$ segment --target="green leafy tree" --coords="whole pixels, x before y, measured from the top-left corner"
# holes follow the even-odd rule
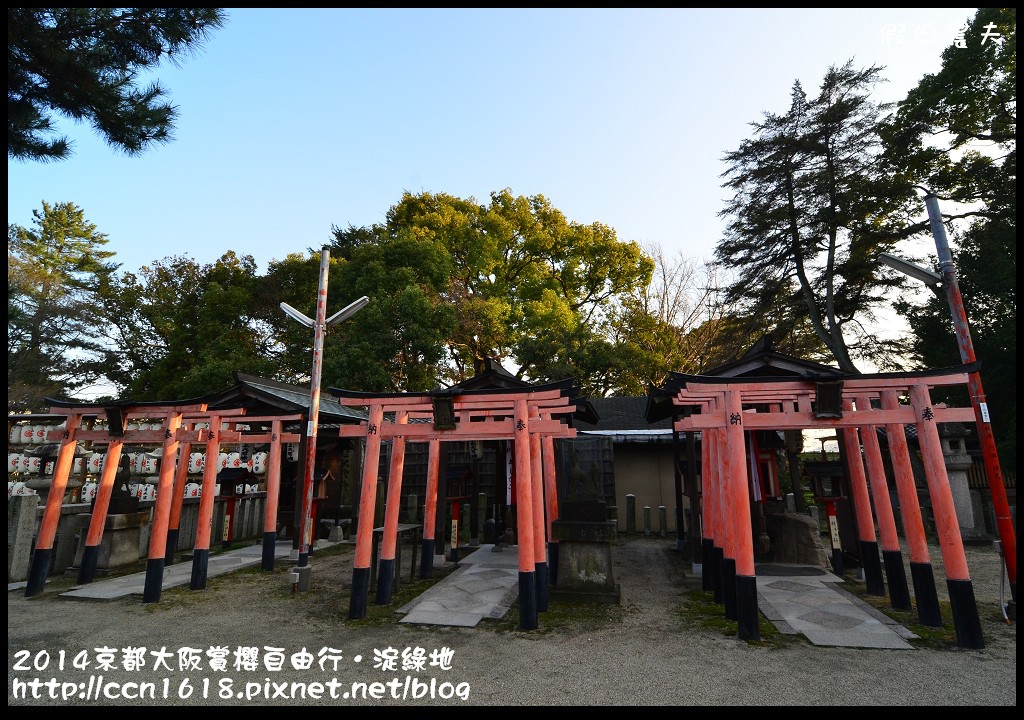
[[[325,368],[330,362],[340,377],[361,378],[375,389],[413,389],[457,382],[471,376],[477,358],[497,357],[522,378],[539,382],[575,377],[589,394],[604,394],[617,388],[616,369],[625,365],[611,326],[616,301],[634,288],[649,282],[653,264],[636,243],[619,242],[613,229],[596,222],[588,225],[569,222],[544,196],[514,196],[508,189],[493,193],[487,205],[442,194],[406,194],[389,212],[385,223],[371,228],[336,230],[332,256],[341,259],[340,281],[353,298],[366,294],[374,300],[338,333],[341,347],[325,353]],[[371,370],[367,357],[385,357],[386,369],[377,379],[366,376]]]
[[[273,377],[276,371],[275,352],[279,350],[268,301],[253,258],[228,252],[213,264],[201,265],[188,257],[171,257],[144,267],[138,272],[111,276],[102,288],[103,312],[108,319],[105,352],[98,365],[122,396],[142,401],[201,397],[231,385],[235,371]]]
[[[943,210],[950,219],[973,216],[988,218],[1016,216],[1016,10],[1011,8],[982,8],[965,24],[963,48],[954,43],[942,52],[942,67],[938,73],[926,75],[898,106],[897,111],[884,129],[887,160],[893,172],[902,173],[911,182],[923,185],[944,199]]]
[[[1015,469],[1016,391],[1016,22],[1014,9],[981,8],[965,26],[963,48],[954,43],[944,50],[940,72],[925,76],[900,105],[888,129],[888,157],[892,167],[942,197],[941,208],[951,229],[951,249],[976,357],[981,361],[981,375],[1003,468]],[[911,346],[915,365],[926,367],[958,365],[961,361],[950,309],[944,292],[920,302],[903,298],[896,308],[908,321],[913,333]],[[965,393],[940,398],[964,406],[971,402]],[[971,216],[970,224],[963,228],[954,221]]]
[[[132,156],[140,153],[151,144],[170,141],[178,110],[165,99],[165,90],[156,82],[140,88],[139,76],[165,60],[176,64],[199,48],[213,30],[223,25],[226,16],[220,8],[8,8],[8,158],[43,161],[65,159],[70,153],[69,141],[56,133],[55,115],[90,123],[110,145]]]
[[[10,224],[8,233],[8,411],[45,410],[44,397],[69,397],[93,384],[100,375],[90,367],[101,348],[99,332],[104,322],[98,312],[98,294],[100,286],[118,266],[106,261],[115,254],[102,248],[108,243],[107,237],[85,218],[83,211],[72,203],[43,204],[42,210],[33,210],[34,223],[32,229]]]
[[[439,293],[449,276],[447,256],[433,244],[405,231],[390,236],[382,225],[371,228],[334,229],[336,241],[332,248],[328,282],[328,316],[365,294],[372,301],[349,320],[327,329],[321,362],[322,386],[380,392],[430,389],[437,385],[438,369],[445,352],[445,340],[454,324],[454,311],[440,302]],[[320,252],[311,250],[309,255],[293,254],[279,262],[271,263],[267,278],[269,292],[312,318],[319,285]],[[313,332],[309,329],[279,313],[282,324],[278,336],[285,351],[280,355],[282,380],[308,384],[311,372]]]
[[[742,317],[766,317],[770,313],[796,328],[803,319],[841,369],[857,373],[856,359],[870,360],[882,368],[896,364],[899,344],[868,331],[866,321],[873,320],[878,309],[889,304],[887,293],[902,282],[878,271],[877,253],[889,250],[905,230],[904,213],[912,192],[906,180],[878,172],[878,160],[882,146],[879,130],[884,109],[870,100],[871,88],[881,80],[881,67],[857,69],[850,62],[828,70],[815,97],[809,100],[798,82],[793,87],[789,111],[781,115],[766,113],[762,122],[752,123],[752,136],[726,155],[725,186],[736,193],[719,214],[728,221],[725,237],[716,245],[716,260],[735,273],[735,280],[726,289],[725,300],[738,306]]]

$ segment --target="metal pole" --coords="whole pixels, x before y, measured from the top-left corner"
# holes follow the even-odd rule
[[[1016,545],[1015,534],[986,400],[979,372],[973,371],[968,374],[968,384],[976,422],[984,465],[991,495],[1001,544],[1004,549],[1007,573],[1011,594],[1011,604],[1015,615],[1016,589]],[[958,285],[955,267],[953,262],[936,196],[929,191],[924,198],[936,246],[942,281],[950,307],[961,359],[965,365],[976,361],[964,305]]]
[[[299,540],[298,567],[305,567],[308,563],[308,554],[313,542],[311,527],[311,514],[315,467],[321,371],[326,319],[326,306],[330,252],[328,247],[324,246],[321,251],[319,283],[314,327],[314,337],[309,414],[306,433],[307,437],[302,507],[298,536]]]

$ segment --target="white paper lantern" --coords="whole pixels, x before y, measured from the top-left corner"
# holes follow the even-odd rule
[[[29,471],[30,461],[30,456],[23,454],[19,457],[19,472],[26,473]]]
[[[32,425],[27,424],[20,426],[21,437],[20,442],[22,444],[29,444],[33,443],[34,429]]]
[[[45,464],[44,469],[44,475],[52,475],[54,471],[54,461],[50,461]]]
[[[189,474],[198,474],[202,471],[204,454],[196,452],[190,454],[189,459],[188,470]]]
[[[218,460],[218,472],[225,469],[228,463],[228,453],[219,453]]]
[[[9,453],[8,458],[8,474],[19,472],[20,468],[20,463],[21,453]]]
[[[46,441],[47,426],[40,424],[33,427],[33,438],[32,440],[33,444],[44,444]]]
[[[267,468],[268,453],[264,452],[256,452],[252,460],[253,463],[252,470],[255,474],[260,475],[264,474],[266,472]]]
[[[84,463],[85,458],[81,457],[75,457],[73,463],[73,472],[77,474],[81,473]]]
[[[95,474],[100,473],[104,462],[104,455],[100,453],[92,453],[89,457],[88,472]]]
[[[22,434],[23,426],[16,425],[12,427],[9,440],[10,444],[22,444]]]
[[[228,453],[226,468],[237,469],[241,467],[242,463],[240,453],[236,452]]]
[[[41,459],[37,456],[29,456],[28,465],[28,470],[29,472],[38,474],[40,471],[41,463]]]

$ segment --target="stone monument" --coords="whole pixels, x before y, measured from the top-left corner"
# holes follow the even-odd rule
[[[602,499],[596,466],[589,474],[580,465],[578,455],[570,448],[572,468],[564,485],[559,504],[560,517],[552,523],[552,534],[558,545],[558,566],[556,582],[548,596],[554,600],[620,604],[620,590],[614,579],[611,546],[616,537],[616,521],[608,519],[607,505]]]

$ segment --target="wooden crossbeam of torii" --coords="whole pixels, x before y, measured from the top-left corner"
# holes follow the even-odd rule
[[[915,426],[941,547],[959,644],[971,648],[984,647],[981,627],[938,433],[937,423],[970,423],[977,419],[973,408],[952,408],[931,401],[930,388],[968,385],[973,366],[919,372],[790,379],[757,377],[727,378],[675,375],[665,389],[674,389],[673,406],[686,410],[674,423],[676,431],[700,431],[705,442],[704,494],[713,507],[705,514],[713,529],[712,545],[722,544],[722,566],[718,571],[726,598],[726,616],[738,620],[740,638],[758,639],[757,601],[751,531],[747,447],[743,433],[756,430],[831,429],[842,433],[843,440],[858,445],[848,450],[847,462],[858,463],[849,471],[860,532],[875,541],[858,432],[871,434],[864,451],[874,482],[885,481],[874,435],[876,426],[884,426],[889,436],[898,488],[906,485],[910,459],[896,456],[906,452],[903,426]],[[820,382],[839,390],[840,407],[823,413],[817,404]],[[919,574],[912,561],[916,588],[924,587],[925,597],[918,597],[919,604],[928,605],[934,588],[930,565]],[[923,542],[923,532],[908,524],[907,539],[915,547]],[[883,526],[886,547],[894,553],[891,529],[887,520]],[[916,493],[901,491],[901,501],[916,505]],[[901,395],[909,396],[909,404],[898,402]],[[734,616],[730,617],[730,599],[735,602]]]
[[[812,403],[816,390],[814,381],[759,382],[754,380],[726,383],[686,382],[673,398],[674,406],[696,408],[700,412],[678,419],[675,426],[678,431],[699,431],[705,429],[725,427],[727,421],[721,400],[727,392],[741,392],[741,406],[774,406],[775,412],[744,412],[743,424],[747,430],[762,429],[820,429],[853,428],[871,424],[880,425],[896,423],[906,425],[918,422],[914,409],[910,404],[891,409],[873,408],[864,401],[880,399],[883,392],[890,391],[907,392],[912,385],[921,385],[926,388],[967,384],[968,373],[957,371],[947,375],[912,378],[844,378],[842,398],[853,400],[857,405],[857,409],[838,418],[817,418],[813,410]],[[973,408],[948,407],[942,404],[930,405],[935,422],[975,422]]]
[[[543,442],[530,442],[575,437],[577,431],[558,418],[576,412],[576,406],[567,395],[567,387],[455,391],[450,394],[420,393],[377,395],[330,389],[340,405],[369,408],[368,420],[339,429],[339,437],[365,437],[366,448],[354,563],[350,619],[365,618],[372,548],[372,523],[365,521],[373,514],[381,440],[391,439],[393,447],[376,597],[378,605],[390,603],[393,565],[397,536],[398,507],[405,442],[427,442],[431,445],[430,463],[437,462],[437,443],[444,441],[489,440],[513,440],[516,471],[520,615],[522,629],[536,629],[538,603],[546,608],[546,561],[541,560],[545,551],[543,467],[551,461]],[[451,402],[454,428],[436,428],[435,401]],[[429,467],[427,497],[436,497],[437,473]],[[549,467],[548,495],[554,492],[554,467]],[[424,558],[428,551],[427,533],[433,536],[433,528],[424,528]],[[544,574],[545,588],[539,588],[537,574]],[[434,513],[427,513],[425,519],[434,520]],[[538,455],[536,465],[530,453]],[[532,471],[534,467],[542,468],[540,473]]]

